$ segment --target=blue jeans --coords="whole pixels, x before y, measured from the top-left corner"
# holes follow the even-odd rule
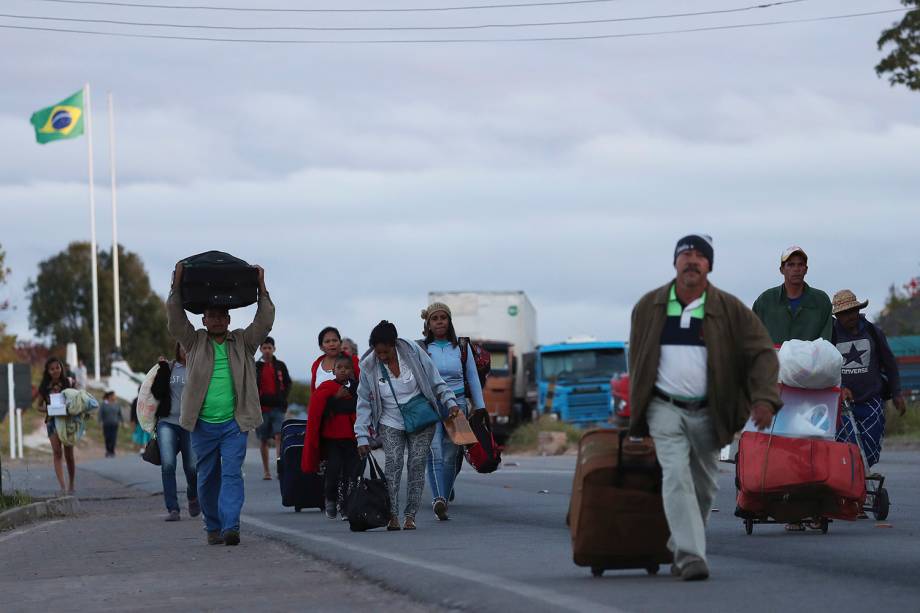
[[[204,518],[206,531],[224,533],[230,530],[239,531],[239,519],[244,500],[244,485],[242,475],[242,465],[245,457],[248,433],[241,432],[235,419],[215,425],[198,419],[195,430],[191,434],[192,447],[197,459],[197,474],[199,501]]]
[[[440,498],[446,501],[449,497],[452,490],[457,473],[457,464],[458,454],[462,452],[459,447],[452,442],[442,423],[438,422],[428,455],[427,470],[428,483],[434,501]],[[462,397],[458,397],[457,401],[462,410],[466,413],[466,400]]]
[[[197,488],[196,457],[191,445],[190,434],[178,425],[158,420],[156,430],[161,459],[161,472],[165,505],[168,511],[179,511],[176,479],[177,455],[181,450],[183,467],[187,484],[186,493],[189,500],[197,499]]]

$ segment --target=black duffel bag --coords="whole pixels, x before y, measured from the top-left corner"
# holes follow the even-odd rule
[[[372,455],[368,454],[359,465],[359,471],[356,475],[356,482],[347,502],[347,514],[351,531],[363,531],[386,526],[389,520],[390,512],[390,499],[386,479],[379,465]],[[370,464],[370,477],[364,477],[365,468]]]
[[[209,307],[232,309],[245,307],[258,302],[258,269],[244,261],[229,254],[218,251],[209,251],[183,259],[183,269],[181,287],[184,308],[192,313],[201,314]]]

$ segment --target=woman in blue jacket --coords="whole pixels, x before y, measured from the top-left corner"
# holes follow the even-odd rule
[[[445,303],[435,302],[422,311],[421,315],[425,323],[423,328],[424,340],[419,342],[427,352],[447,385],[453,392],[461,409],[468,415],[471,406],[475,409],[485,408],[482,388],[479,380],[472,348],[465,338],[465,364],[462,358],[464,350],[453,326],[450,308]],[[429,486],[433,495],[433,511],[440,521],[448,520],[448,501],[452,499],[455,478],[457,474],[461,449],[451,441],[442,424],[438,422],[428,457],[427,473]]]

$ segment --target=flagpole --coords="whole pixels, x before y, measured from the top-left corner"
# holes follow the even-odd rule
[[[114,303],[115,345],[115,352],[121,356],[121,332],[120,299],[119,252],[117,225],[117,202],[116,179],[114,110],[113,95],[109,91],[108,98],[110,154],[111,194],[112,206],[112,227],[113,243],[112,247],[113,269]]]
[[[86,82],[84,90],[85,124],[88,147],[88,171],[90,210],[91,234],[91,263],[92,285],[93,324],[94,340],[94,378],[96,382],[100,382],[100,350],[99,327],[98,282],[96,234],[96,217],[94,183],[92,120],[90,92],[90,86]]]

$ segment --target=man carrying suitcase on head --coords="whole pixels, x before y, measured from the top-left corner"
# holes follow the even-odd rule
[[[253,355],[270,332],[274,321],[275,308],[266,289],[263,269],[258,267],[258,307],[253,322],[245,329],[229,330],[230,316],[226,308],[207,307],[203,316],[204,329],[195,330],[185,314],[181,293],[183,265],[180,261],[176,266],[167,306],[168,327],[171,334],[187,352],[187,380],[182,396],[180,425],[191,433],[192,443],[197,459],[198,492],[209,544],[239,545],[240,539],[239,519],[244,499],[242,464],[245,457],[248,432],[263,423]]]
[[[710,576],[706,552],[705,527],[717,488],[719,451],[742,429],[749,416],[759,428],[767,427],[781,404],[777,387],[779,361],[763,323],[741,301],[707,282],[714,255],[710,236],[689,235],[679,240],[674,253],[676,279],[642,297],[632,311],[629,360],[631,412],[630,435],[636,437],[651,435],[663,473],[663,504],[671,535],[668,545],[675,557],[671,572],[685,580],[702,580]]]

